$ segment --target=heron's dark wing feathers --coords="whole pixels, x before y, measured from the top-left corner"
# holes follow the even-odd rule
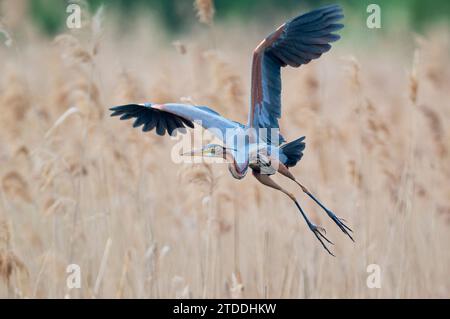
[[[302,137],[289,143],[287,143],[280,147],[280,160],[282,163],[288,167],[292,167],[296,165],[301,159],[303,156],[303,152],[305,148],[305,138],[304,136]]]
[[[121,116],[120,119],[125,120],[132,118],[136,118],[133,127],[138,127],[143,125],[143,132],[152,131],[155,127],[157,135],[164,135],[166,131],[171,135],[178,129],[181,132],[186,132],[185,127],[193,128],[194,124],[190,121],[174,114],[153,108],[149,105],[129,104],[128,105],[116,106],[109,109],[114,112],[110,116]]]
[[[122,119],[136,118],[133,125],[135,127],[139,127],[143,125],[143,131],[146,132],[154,129],[158,135],[164,135],[166,131],[171,135],[179,130],[183,133],[187,132],[185,127],[194,128],[194,122],[210,132],[214,135],[225,142],[228,129],[233,130],[240,129],[243,125],[225,118],[211,108],[204,106],[196,106],[185,104],[172,103],[160,104],[144,103],[146,104],[130,104],[109,108],[112,112],[111,116],[118,116]]]
[[[280,27],[263,41],[255,50],[253,59],[252,76],[252,99],[248,126],[258,128],[279,128],[278,120],[281,116],[281,87],[280,68],[287,66],[298,67],[320,57],[324,53],[331,49],[330,43],[339,40],[339,35],[332,33],[343,28],[343,24],[336,23],[343,18],[342,9],[339,5],[329,5],[315,10],[292,19]],[[280,143],[285,141],[280,135]]]

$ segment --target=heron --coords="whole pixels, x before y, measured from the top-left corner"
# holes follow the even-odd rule
[[[306,195],[318,205],[340,229],[347,236],[353,241],[352,230],[346,224],[345,220],[337,216],[312,194],[290,171],[302,158],[305,147],[305,136],[288,143],[279,132],[279,120],[281,116],[281,68],[288,66],[296,68],[318,58],[331,49],[331,43],[340,39],[339,35],[335,33],[345,26],[339,22],[344,17],[342,7],[338,5],[328,5],[298,16],[284,23],[257,45],[253,52],[251,72],[251,96],[247,123],[243,124],[224,117],[210,107],[176,103],[150,103],[121,105],[110,108],[112,112],[111,116],[120,116],[120,120],[135,118],[133,127],[143,126],[144,133],[155,129],[157,135],[174,134],[178,131],[185,133],[187,127],[194,128],[194,123],[198,124],[218,138],[222,144],[209,144],[182,154],[190,156],[217,157],[227,160],[230,173],[236,179],[243,179],[250,168],[254,177],[262,184],[285,194],[292,200],[309,228],[325,250],[331,255],[335,256],[327,246],[335,244],[327,238],[325,229],[313,223],[300,205],[295,195],[282,187],[272,179],[272,175],[278,173],[296,183]]]

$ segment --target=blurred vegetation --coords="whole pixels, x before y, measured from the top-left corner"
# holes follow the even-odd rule
[[[340,3],[346,7],[347,16],[352,15],[365,20],[367,16],[366,9],[368,4],[375,3],[381,5],[383,17],[388,14],[390,19],[385,27],[396,27],[396,16],[400,19],[406,19],[408,26],[415,30],[421,30],[431,23],[442,21],[450,21],[450,0],[433,0],[429,1],[419,0],[308,0],[215,0],[216,14],[216,20],[220,21],[232,18],[247,21],[251,20],[266,19],[277,15],[274,13],[287,14],[293,12],[297,13],[302,10],[319,6],[323,4]],[[153,17],[158,17],[166,26],[168,31],[179,32],[189,29],[195,18],[193,7],[193,0],[88,0],[88,7],[93,11],[103,3],[109,10],[115,10],[127,25],[132,20],[135,13],[144,11],[154,12]],[[34,21],[48,34],[55,34],[63,28],[66,15],[65,6],[72,1],[50,0],[32,0],[29,9]]]

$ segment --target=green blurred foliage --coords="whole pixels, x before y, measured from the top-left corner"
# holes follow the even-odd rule
[[[66,16],[66,4],[64,1],[44,0],[33,0],[28,3],[30,4],[29,9],[34,22],[46,32],[52,34],[57,32],[64,24]]]
[[[217,21],[233,18],[241,19],[245,21],[254,20],[261,20],[265,21],[280,14],[284,14],[288,16],[294,16],[303,10],[317,7],[324,4],[341,3],[346,9],[346,15],[356,16],[364,21],[367,17],[366,9],[369,4],[374,3],[381,6],[383,18],[390,17],[384,27],[395,27],[397,15],[400,19],[406,19],[410,27],[415,30],[420,30],[432,23],[440,21],[450,21],[450,0],[345,0],[215,0],[216,14]],[[195,18],[193,7],[193,0],[89,0],[88,5],[93,12],[103,3],[109,10],[115,10],[126,24],[132,19],[134,14],[153,11],[160,21],[166,25],[168,31],[179,32],[189,28]],[[31,0],[30,12],[36,24],[49,34],[54,34],[62,30],[67,15],[65,8],[72,1],[50,0]]]

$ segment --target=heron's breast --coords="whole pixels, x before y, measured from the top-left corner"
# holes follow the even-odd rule
[[[270,156],[266,153],[266,149],[262,152],[257,152],[250,155],[250,158],[249,167],[253,170],[259,173],[267,175],[274,175],[277,171],[272,165],[272,160]]]
[[[246,175],[248,169],[248,165],[246,165],[243,167],[239,167],[235,161],[234,161],[228,165],[229,170],[232,176],[236,179],[243,179]]]

